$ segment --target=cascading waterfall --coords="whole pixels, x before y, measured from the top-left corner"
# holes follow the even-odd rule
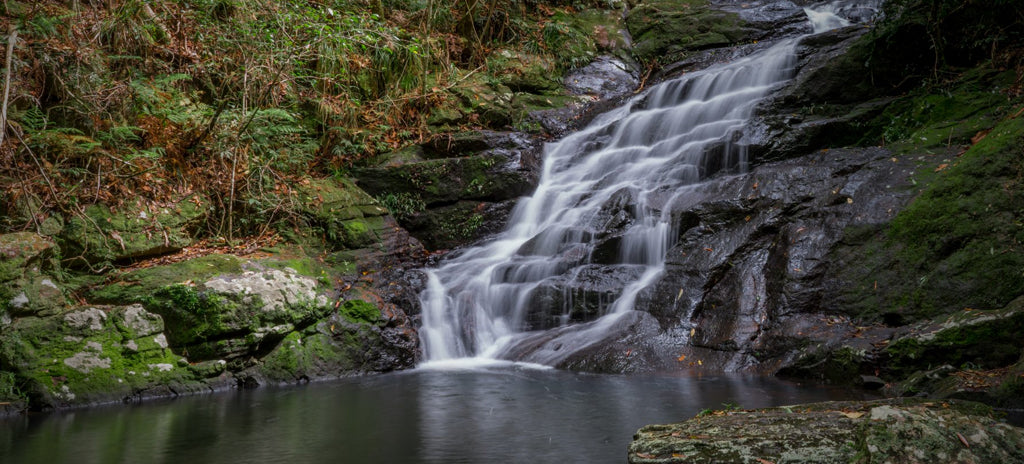
[[[622,288],[618,296],[602,308],[602,317],[562,337],[554,348],[538,343],[536,348],[517,350],[516,360],[552,365],[594,342],[617,317],[632,310],[638,293],[656,281],[663,271],[666,251],[672,246],[673,222],[662,210],[682,189],[718,172],[742,172],[748,167],[745,147],[737,142],[755,106],[769,91],[792,76],[796,61],[794,49],[797,39],[789,39],[748,57],[660,84],[623,106],[597,117],[587,128],[545,147],[543,171],[535,194],[518,202],[506,230],[490,242],[464,250],[428,272],[428,285],[421,295],[422,311],[421,341],[426,361],[472,358],[499,359],[520,341],[528,340],[526,318],[537,289],[558,279],[571,279],[592,260],[595,238],[613,224],[625,223],[616,260],[635,277]],[[833,13],[823,12],[812,17],[815,29],[838,26]]]

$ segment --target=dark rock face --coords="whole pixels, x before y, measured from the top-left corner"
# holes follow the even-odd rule
[[[665,331],[691,346],[678,353],[701,356],[700,349],[724,352],[731,361],[724,366],[733,369],[756,363],[768,372],[791,348],[811,342],[817,329],[827,331],[829,317],[839,311],[831,305],[828,288],[829,256],[850,228],[870,227],[887,222],[911,197],[908,176],[913,172],[913,163],[895,160],[883,149],[846,149],[821,152],[800,159],[763,165],[746,175],[718,179],[693,187],[691,192],[666,207],[679,214],[691,215],[691,226],[681,229],[677,243],[669,250],[665,274],[659,283],[642,293],[637,305],[656,317]]]
[[[410,156],[400,153],[385,160],[377,166],[357,169],[354,173],[360,187],[376,197],[388,208],[403,227],[430,249],[449,249],[478,239],[502,227],[515,199],[530,192],[534,187],[539,166],[539,141],[525,134],[512,132],[479,131],[439,137],[412,151]]]
[[[997,421],[989,408],[970,402],[931,402],[917,399],[862,402],[828,402],[758,410],[715,411],[677,424],[647,426],[639,430],[629,448],[629,463],[708,463],[773,462],[840,463],[857,462],[1020,462],[1024,457],[1024,430]]]

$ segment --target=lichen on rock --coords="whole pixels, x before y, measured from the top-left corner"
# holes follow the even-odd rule
[[[710,411],[682,423],[646,426],[639,430],[629,448],[629,463],[725,463],[766,462],[809,463],[892,462],[908,463],[941,462],[1021,462],[1024,458],[1024,430],[998,421],[991,410],[977,403],[950,401],[945,402],[916,399],[895,399],[863,402],[832,402],[798,405],[756,410]]]

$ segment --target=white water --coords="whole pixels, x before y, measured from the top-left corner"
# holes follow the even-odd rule
[[[534,196],[521,200],[514,211],[507,230],[488,243],[468,249],[428,272],[428,288],[420,295],[422,306],[421,342],[428,365],[445,365],[460,358],[499,359],[519,341],[528,340],[526,318],[539,287],[575,279],[591,260],[594,238],[625,217],[628,221],[618,251],[618,262],[637,277],[623,287],[618,297],[600,309],[604,316],[585,326],[559,334],[556,346],[541,345],[524,356],[520,349],[517,360],[552,365],[596,341],[633,307],[637,294],[660,278],[674,232],[672,220],[661,211],[682,189],[718,171],[745,172],[748,163],[745,147],[735,142],[757,103],[773,88],[789,79],[794,71],[796,39],[788,39],[754,55],[657,85],[622,107],[597,117],[587,128],[545,147],[543,172]],[[812,16],[814,29],[830,27],[837,15],[830,12]]]

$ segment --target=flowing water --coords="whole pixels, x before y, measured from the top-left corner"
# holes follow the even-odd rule
[[[666,252],[672,245],[674,222],[662,208],[691,185],[715,174],[746,171],[748,160],[741,133],[757,104],[775,87],[793,77],[795,63],[796,38],[782,41],[756,54],[659,84],[621,107],[596,118],[587,128],[545,147],[543,171],[535,194],[520,201],[510,219],[508,229],[489,242],[463,251],[429,272],[428,286],[421,296],[423,312],[420,337],[427,362],[467,358],[490,359],[514,358],[525,362],[554,365],[574,353],[599,341],[616,320],[633,309],[637,295],[662,275]],[[615,266],[619,273],[632,276],[598,311],[597,320],[566,330],[572,309],[572,284],[591,268],[597,239],[615,229],[619,235]],[[541,341],[531,335],[530,312],[547,303],[538,293],[552,288],[561,289],[560,307],[546,310],[562,316],[562,329],[556,337]],[[834,2],[805,10],[815,33],[850,24],[836,14],[850,2]]]
[[[627,447],[635,430],[646,424],[676,421],[692,417],[704,408],[723,408],[723,402],[753,407],[846,398],[850,392],[804,387],[772,379],[745,377],[657,377],[585,375],[550,369],[505,368],[467,371],[418,371],[310,385],[300,388],[263,389],[150,402],[138,406],[115,405],[87,410],[0,419],[0,462],[12,464],[82,464],[327,463],[580,463],[625,463]]]

